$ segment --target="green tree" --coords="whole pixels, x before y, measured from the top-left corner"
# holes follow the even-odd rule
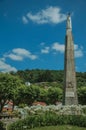
[[[23,100],[24,102],[25,103],[29,105],[32,105],[33,102],[39,99],[40,91],[39,87],[37,86],[32,85],[30,86],[26,86],[24,93],[23,99],[25,100]]]
[[[48,98],[48,104],[55,104],[57,100],[58,101],[61,101],[62,95],[62,89],[60,88],[54,88],[56,87],[52,88],[52,87],[48,89],[48,96],[47,94]]]
[[[44,102],[48,104],[48,98],[47,93],[47,89],[41,88],[40,89],[40,94],[39,101]]]
[[[0,113],[2,111],[3,107],[7,100],[12,100],[14,104],[15,101],[17,101],[18,93],[20,91],[18,91],[20,87],[22,84],[21,80],[19,80],[19,78],[15,76],[13,76],[7,73],[0,73]]]
[[[85,105],[86,105],[86,86],[84,87],[80,87],[78,90],[78,99],[80,104]]]

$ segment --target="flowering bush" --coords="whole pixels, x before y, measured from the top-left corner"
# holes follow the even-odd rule
[[[57,106],[53,105],[47,106],[45,106],[38,105],[38,106],[25,107],[24,110],[27,114],[26,115],[28,116],[24,116],[24,119],[22,119],[8,126],[8,130],[22,130],[20,129],[24,130],[25,128],[29,129],[30,128],[42,126],[44,126],[59,125],[64,124],[75,125],[83,127],[86,127],[86,106],[79,106],[81,105],[77,106],[76,105],[68,106],[62,106],[61,104]]]
[[[41,114],[48,111],[51,112],[62,115],[66,114],[64,115],[86,115],[86,106],[84,106],[78,105],[80,106],[75,105],[67,106],[63,106],[60,104],[61,105],[56,105],[42,106],[40,105],[28,107],[24,108],[24,110],[28,113],[25,115],[34,115],[35,114],[36,115]]]

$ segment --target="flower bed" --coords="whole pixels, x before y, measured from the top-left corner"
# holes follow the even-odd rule
[[[86,106],[74,106],[76,105],[68,106],[61,106],[63,105],[55,106],[56,105],[44,106],[39,105],[37,106],[25,107],[24,110],[27,114],[25,115],[28,115],[23,117],[25,118],[18,121],[13,123],[14,124],[9,125],[7,130],[23,130],[32,128],[36,127],[47,126],[64,125],[62,124],[74,125],[84,127],[86,127]]]

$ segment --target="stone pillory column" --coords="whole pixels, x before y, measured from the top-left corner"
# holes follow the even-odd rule
[[[78,105],[78,102],[76,88],[76,75],[75,71],[74,56],[74,46],[72,33],[72,29],[71,18],[70,14],[68,14],[67,19],[67,23],[66,27],[67,26],[66,30],[65,45],[65,56],[64,61],[65,59],[64,64],[64,85],[63,100],[63,105],[71,105],[75,104],[73,105]]]

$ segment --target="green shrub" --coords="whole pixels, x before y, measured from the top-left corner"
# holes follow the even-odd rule
[[[5,130],[4,124],[0,121],[0,130]]]
[[[36,127],[45,126],[60,125],[67,124],[71,125],[75,125],[83,127],[86,127],[86,116],[78,115],[56,115],[55,113],[51,112],[45,112],[44,114],[29,116],[25,119],[20,120],[8,126],[8,130],[24,130],[24,126],[25,127],[29,129]]]
[[[82,107],[82,110],[85,115],[86,115],[86,106]]]

